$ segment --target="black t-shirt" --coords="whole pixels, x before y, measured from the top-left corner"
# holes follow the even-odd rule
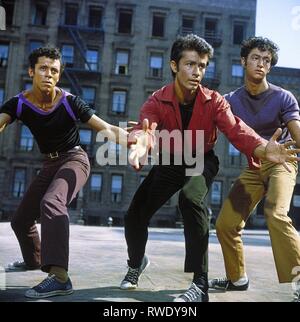
[[[56,105],[49,111],[43,111],[39,109],[26,99],[21,93],[4,103],[0,110],[0,113],[5,113],[10,115],[12,119],[11,123],[18,119],[29,128],[37,142],[41,153],[46,153],[66,151],[71,149],[75,146],[80,144],[80,138],[78,129],[76,125],[76,121],[87,122],[95,112],[95,110],[91,109],[88,104],[78,97],[62,91],[63,93],[62,97]]]
[[[190,120],[192,116],[194,105],[194,101],[189,104],[183,105],[184,104],[179,104],[181,114],[182,124],[182,128],[183,130],[187,130]]]

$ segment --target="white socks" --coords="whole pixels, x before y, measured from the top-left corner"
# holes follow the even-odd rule
[[[248,282],[248,278],[246,273],[245,272],[244,276],[243,276],[236,281],[237,282],[233,282],[232,281],[233,285],[238,286],[244,285]]]

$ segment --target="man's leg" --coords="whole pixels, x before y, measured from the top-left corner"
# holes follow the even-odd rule
[[[148,235],[148,225],[151,218],[156,211],[177,191],[181,188],[184,182],[184,169],[180,166],[154,166],[148,175],[138,189],[133,199],[125,218],[125,236],[128,248],[128,267],[129,265],[128,271],[121,283],[120,288],[123,289],[135,289],[138,285],[138,281],[141,274],[149,264],[149,260],[145,255],[145,251]]]
[[[144,256],[148,235],[148,225],[151,218],[156,211],[176,192],[181,188],[184,182],[184,169],[180,166],[158,166],[153,166],[153,167],[136,192],[125,216],[125,236],[128,248],[128,254],[129,258],[128,265],[133,268],[139,267]]]
[[[208,296],[207,292],[208,288],[208,248],[209,226],[208,214],[204,203],[204,199],[219,168],[218,158],[214,154],[212,150],[204,157],[204,169],[202,175],[190,177],[186,178],[184,186],[181,191],[179,197],[179,207],[183,217],[186,252],[185,265],[185,272],[192,272],[194,273],[192,286],[186,292],[174,300],[177,302],[208,302]]]
[[[260,177],[260,172],[257,170],[250,170],[246,169],[243,172],[235,182],[223,204],[221,211],[217,219],[216,226],[217,235],[222,248],[226,272],[227,279],[234,283],[246,274],[245,269],[243,243],[241,237],[241,232],[245,225],[245,223],[252,211],[261,199],[262,199],[265,192],[265,187]]]
[[[68,270],[69,250],[69,219],[67,207],[76,196],[79,191],[87,181],[89,173],[89,164],[85,154],[81,155],[79,153],[79,160],[73,160],[69,158],[61,163],[57,160],[58,168],[56,173],[40,204],[41,210],[41,234],[42,238],[41,253],[41,261],[42,271],[49,272],[51,266],[58,266]]]
[[[35,222],[40,216],[40,203],[51,181],[54,174],[51,170],[43,168],[31,184],[29,188],[26,192],[16,212],[12,218],[11,223],[12,228],[14,231],[19,242],[23,258],[27,268],[32,269],[36,268],[40,266],[40,239]]]
[[[300,238],[298,233],[292,224],[292,221],[288,215],[291,199],[293,194],[294,186],[296,182],[297,169],[297,165],[289,163],[292,173],[287,172],[281,165],[274,165],[266,174],[268,178],[268,189],[265,204],[264,211],[270,235],[273,253],[279,281],[281,283],[291,282],[295,278],[298,271],[293,271],[296,267],[300,267]]]
[[[71,154],[62,159],[55,160],[52,167],[56,169],[56,173],[40,204],[41,210],[41,267],[43,271],[50,273],[49,276],[40,283],[25,293],[25,296],[32,298],[44,298],[57,295],[67,295],[73,292],[72,284],[67,273],[68,269],[69,251],[69,220],[67,207],[75,197],[87,180],[90,168],[87,155],[83,152],[79,152],[75,155]]]

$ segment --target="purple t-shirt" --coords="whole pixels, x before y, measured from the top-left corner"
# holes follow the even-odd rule
[[[244,86],[228,94],[224,95],[225,99],[230,103],[233,114],[234,114],[240,118],[249,126],[256,131],[259,135],[267,140],[269,140],[279,126],[283,131],[279,141],[281,143],[285,142],[291,139],[290,135],[286,126],[289,121],[294,120],[300,120],[299,109],[297,101],[291,92],[269,83],[269,88],[264,92],[254,96],[249,93]]]

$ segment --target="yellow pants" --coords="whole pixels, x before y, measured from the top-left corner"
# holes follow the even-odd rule
[[[234,184],[227,198],[224,203],[216,223],[217,235],[222,248],[224,259],[227,278],[234,282],[244,275],[245,271],[243,244],[241,237],[242,231],[249,216],[255,207],[264,196],[266,197],[264,209],[264,213],[269,231],[275,263],[279,281],[281,283],[291,282],[295,277],[292,273],[292,269],[296,266],[300,266],[300,238],[298,233],[293,226],[290,218],[287,214],[289,209],[294,187],[296,182],[297,168],[297,163],[287,163],[292,172],[290,173],[281,165],[277,165],[267,161],[263,161],[261,169],[257,170],[245,169]]]

